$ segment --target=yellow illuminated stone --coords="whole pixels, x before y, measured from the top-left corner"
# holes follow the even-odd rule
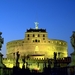
[[[63,58],[68,56],[68,53],[67,48],[68,50],[67,42],[63,40],[51,39],[50,39],[46,36],[48,36],[48,33],[44,31],[41,31],[45,29],[39,29],[37,25],[39,23],[36,23],[36,26],[34,30],[33,28],[31,32],[29,31],[25,32],[25,38],[21,40],[15,40],[8,42],[6,46],[7,48],[7,58],[10,59],[14,59],[14,56],[16,59],[16,55],[13,54],[16,53],[18,50],[20,54],[20,58],[24,55],[31,55],[35,54],[38,55],[36,54],[43,55],[45,56],[34,56],[34,58],[38,59],[36,60],[41,59],[45,59],[43,58],[48,59],[46,58],[53,59],[54,57],[54,52],[57,52],[57,57],[58,59],[58,54],[60,51],[60,58]],[[10,65],[5,63],[8,63],[9,62],[9,61],[8,61],[4,59],[3,61],[6,66],[11,67],[12,67],[14,63],[10,61],[10,63]],[[20,61],[20,66],[22,69],[22,61]],[[34,35],[36,37],[33,37],[33,33]],[[30,40],[27,39],[28,37],[29,39]],[[38,35],[39,33],[39,37]],[[28,35],[30,36],[27,36]],[[46,39],[43,39],[44,38]]]

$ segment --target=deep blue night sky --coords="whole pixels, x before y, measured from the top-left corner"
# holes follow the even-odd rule
[[[71,47],[70,40],[70,36],[72,35],[72,31],[74,31],[75,29],[75,0],[0,0],[0,31],[3,33],[2,36],[4,38],[4,42],[2,50],[2,54],[3,53],[5,57],[6,55],[6,43],[13,40],[22,39],[24,38],[24,35],[26,31],[26,29],[33,28],[35,27],[34,22],[37,21],[39,22],[39,28],[43,28],[47,30],[48,34],[48,37],[52,39],[56,39],[65,40],[68,44],[68,50],[69,54],[68,52],[69,56],[72,51],[73,53],[73,48]]]

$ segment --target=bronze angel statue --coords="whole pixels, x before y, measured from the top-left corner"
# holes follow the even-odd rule
[[[73,31],[73,33],[71,37],[70,36],[71,40],[70,41],[72,46],[75,52],[75,31]]]

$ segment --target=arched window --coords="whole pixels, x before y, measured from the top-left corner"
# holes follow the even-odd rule
[[[33,41],[34,43],[34,40]]]
[[[40,42],[40,40],[37,41]]]
[[[26,36],[29,37],[29,34]]]
[[[43,34],[43,37],[45,37],[45,34]]]
[[[34,41],[37,42],[37,39]]]
[[[29,38],[26,39],[29,40]]]
[[[34,37],[35,37],[34,33],[33,36]]]
[[[39,33],[38,36],[39,37],[40,37]]]
[[[42,39],[45,40],[45,38]]]

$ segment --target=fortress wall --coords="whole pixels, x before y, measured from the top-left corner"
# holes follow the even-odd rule
[[[50,57],[48,58],[53,58],[54,51],[55,52],[61,52],[62,53],[62,57],[68,57],[67,56],[67,43],[65,41],[59,40],[55,40],[51,39],[53,40],[49,39],[50,40],[46,39],[45,38],[45,43],[43,40],[38,43],[32,42],[32,38],[30,41],[28,41],[26,39],[22,40],[17,40],[19,41],[15,40],[17,41],[12,41],[7,43],[7,55],[8,53],[7,57],[10,57],[8,56],[12,57],[14,55],[11,53],[14,53],[18,51],[19,51],[21,55],[28,54],[36,54],[34,53],[39,54],[45,54],[45,57],[47,58]],[[39,38],[42,39],[42,38],[43,37]],[[27,42],[26,44],[26,40]],[[63,56],[63,55],[64,55],[65,56]]]

